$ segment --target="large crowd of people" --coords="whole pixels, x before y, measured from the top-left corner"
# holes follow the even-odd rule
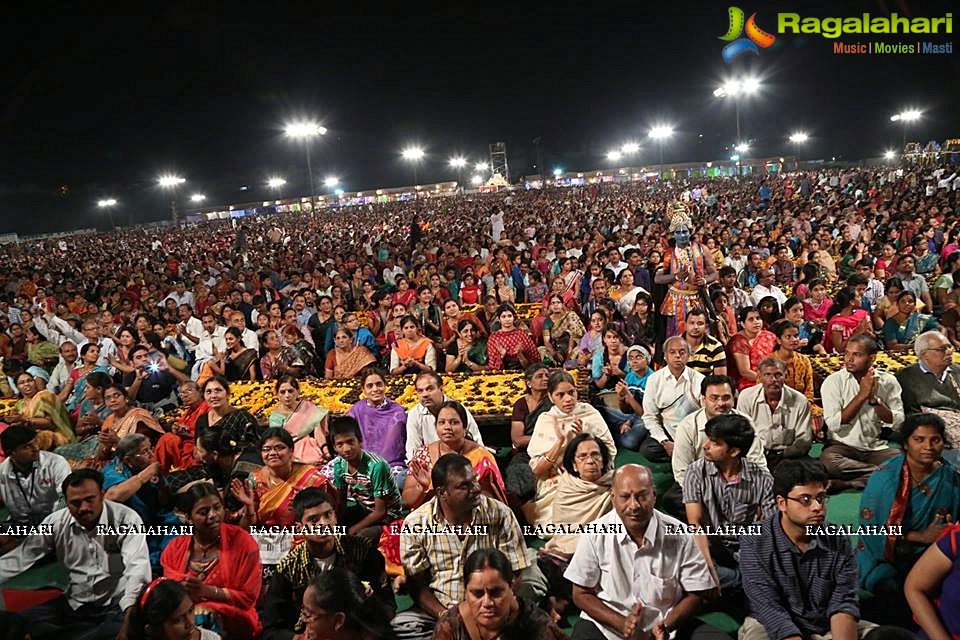
[[[42,563],[62,564],[68,585],[60,596],[0,617],[8,638],[307,639],[718,639],[729,635],[699,615],[714,610],[734,616],[742,639],[960,637],[960,368],[952,362],[960,341],[960,180],[953,165],[867,167],[455,196],[53,239],[0,246],[0,397],[10,399],[0,421],[0,499],[8,515],[0,540],[0,584]],[[480,426],[465,405],[444,394],[444,375],[521,371],[528,389],[501,424]],[[363,394],[345,415],[333,415],[300,394],[304,378],[355,379]],[[827,505],[831,494],[861,492],[858,536],[830,528]],[[267,380],[278,402],[263,419],[235,403],[231,384]],[[411,374],[419,403],[407,410],[388,395],[391,378]],[[819,380],[810,359],[835,354],[841,365]],[[917,362],[892,373],[879,359],[913,353]],[[484,433],[512,443],[509,452],[484,446]]]

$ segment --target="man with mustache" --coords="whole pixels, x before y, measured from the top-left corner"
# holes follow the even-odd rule
[[[98,531],[98,526],[118,528],[140,528],[144,525],[136,512],[126,506],[104,500],[103,475],[94,469],[80,469],[65,477],[61,488],[67,506],[44,518],[38,528],[49,528],[49,533],[28,536],[22,545],[0,558],[0,584],[26,571],[49,553],[54,552],[66,571],[70,583],[63,595],[21,613],[29,621],[33,640],[55,638],[59,640],[94,640],[115,638],[120,630],[124,612],[134,604],[138,595],[150,582],[151,570],[145,536],[136,534],[117,535]]]
[[[692,537],[684,533],[680,521],[655,510],[656,493],[650,469],[636,464],[627,464],[615,472],[611,493],[614,510],[591,523],[615,530],[615,534],[583,536],[563,577],[573,583],[573,601],[583,611],[571,634],[574,640],[604,640],[631,639],[649,631],[654,638],[667,638],[675,631],[677,639],[716,640],[725,637],[720,630],[698,621],[695,616],[703,597],[714,585],[707,563]]]

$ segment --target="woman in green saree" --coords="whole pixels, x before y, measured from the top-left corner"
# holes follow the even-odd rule
[[[925,549],[937,539],[947,524],[956,520],[960,511],[960,476],[955,468],[941,459],[945,440],[945,424],[939,416],[926,413],[908,415],[901,428],[905,453],[889,460],[870,476],[860,503],[859,525],[866,526],[900,527],[901,535],[859,535],[857,558],[861,587],[876,593],[900,590],[909,570]]]

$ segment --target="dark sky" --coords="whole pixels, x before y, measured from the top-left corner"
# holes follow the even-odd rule
[[[302,13],[270,3],[220,3],[218,12],[182,3],[150,3],[153,14],[113,17],[73,15],[79,5],[38,2],[5,8],[0,136],[0,232],[35,233],[107,224],[93,203],[102,196],[118,198],[117,220],[157,220],[169,214],[169,199],[154,185],[158,173],[174,170],[189,179],[180,197],[199,191],[215,204],[267,198],[266,176],[285,175],[289,196],[306,191],[305,152],[282,135],[283,122],[299,116],[316,116],[330,131],[311,148],[315,176],[338,175],[347,191],[412,183],[412,170],[399,159],[400,148],[417,141],[430,153],[421,170],[420,182],[455,178],[445,161],[456,152],[479,161],[492,141],[506,141],[512,175],[536,173],[533,138],[540,136],[546,168],[585,169],[604,167],[606,152],[630,138],[641,140],[650,124],[669,120],[678,131],[665,150],[666,162],[721,159],[736,135],[733,105],[713,98],[712,91],[725,76],[750,72],[763,78],[763,92],[742,106],[743,136],[753,142],[752,154],[774,156],[792,152],[785,136],[800,127],[814,136],[801,153],[806,158],[863,158],[899,143],[900,132],[888,115],[911,105],[924,109],[924,118],[910,130],[912,139],[960,137],[959,52],[952,55],[833,55],[831,40],[817,36],[780,35],[773,47],[726,64],[721,58],[728,2],[603,3],[442,6],[410,14],[412,4],[314,3],[315,11]],[[957,6],[949,1],[765,2],[738,5],[764,29],[775,33],[777,12],[794,10],[804,16],[902,15],[940,17]],[[845,36],[842,42],[916,42],[909,36]],[[656,163],[656,146],[647,143],[639,160]],[[928,38],[945,43],[955,38],[941,35]]]

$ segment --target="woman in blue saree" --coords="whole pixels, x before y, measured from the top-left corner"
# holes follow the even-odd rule
[[[945,424],[938,415],[924,413],[908,415],[902,426],[905,453],[889,460],[871,475],[861,499],[859,522],[860,526],[899,527],[902,535],[860,535],[857,552],[860,586],[875,593],[890,592],[900,590],[907,573],[926,548],[936,540],[947,524],[956,520],[960,511],[960,477],[956,468],[941,460],[945,439]]]

